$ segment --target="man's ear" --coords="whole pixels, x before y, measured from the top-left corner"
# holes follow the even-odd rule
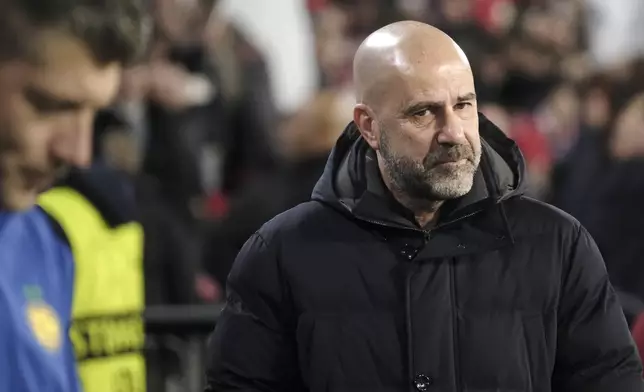
[[[379,147],[379,134],[380,130],[377,121],[375,121],[372,110],[367,105],[360,103],[355,106],[353,114],[354,122],[358,127],[363,138],[374,150],[378,151]]]

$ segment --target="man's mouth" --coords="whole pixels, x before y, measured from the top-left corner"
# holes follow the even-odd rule
[[[436,162],[436,166],[448,164],[458,164],[463,163],[470,160],[467,158],[462,158],[458,159],[454,159],[440,160]]]

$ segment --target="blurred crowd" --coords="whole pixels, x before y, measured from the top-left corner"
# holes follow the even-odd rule
[[[152,41],[144,61],[126,72],[118,102],[96,118],[96,164],[108,166],[131,178],[146,233],[145,256],[147,302],[154,305],[221,301],[225,279],[238,249],[261,224],[278,213],[308,199],[333,144],[352,117],[352,57],[357,46],[371,31],[396,20],[413,19],[433,24],[451,35],[468,56],[476,78],[479,109],[516,140],[526,157],[532,196],[560,207],[580,220],[596,239],[617,289],[644,299],[644,271],[637,266],[644,252],[639,226],[644,219],[644,102],[644,3],[639,0],[349,0],[301,0],[313,32],[319,87],[313,96],[291,112],[280,111],[275,101],[266,51],[254,43],[234,19],[226,17],[218,0],[153,0],[151,5],[155,23]]]

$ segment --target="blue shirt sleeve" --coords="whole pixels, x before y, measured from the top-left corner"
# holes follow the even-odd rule
[[[53,230],[57,238],[58,246],[62,249],[61,253],[60,262],[61,278],[63,282],[62,287],[61,294],[63,301],[60,307],[64,319],[60,322],[64,322],[65,327],[64,345],[62,354],[65,365],[65,370],[69,392],[82,392],[82,387],[79,376],[74,346],[70,336],[70,331],[72,320],[75,273],[75,265],[71,248],[62,228],[54,219],[45,213],[50,221]]]
[[[70,389],[70,392],[81,392],[82,388],[78,374],[74,348],[68,333],[67,335],[65,345],[65,360],[67,364],[67,371]]]

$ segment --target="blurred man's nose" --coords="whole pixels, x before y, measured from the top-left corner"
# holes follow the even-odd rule
[[[66,122],[58,124],[57,136],[53,146],[53,153],[56,159],[68,165],[82,168],[91,165],[92,155],[93,125],[94,114],[82,113],[69,118]]]
[[[437,137],[438,144],[449,144],[454,145],[466,143],[465,133],[460,119],[453,109],[447,107],[442,116],[442,122],[439,126]]]

